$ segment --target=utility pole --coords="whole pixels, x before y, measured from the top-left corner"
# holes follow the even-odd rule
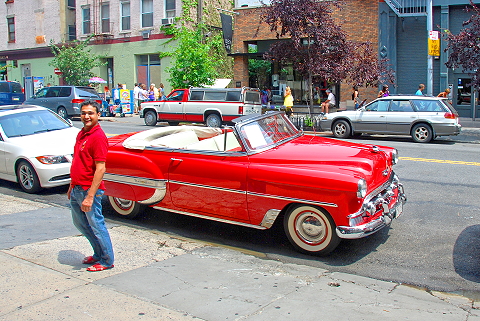
[[[426,83],[427,91],[427,95],[433,95],[433,63],[434,57],[430,55],[427,56],[428,61],[427,74],[427,85]],[[427,31],[427,35],[430,35],[430,31],[433,31],[433,8],[432,1],[434,0],[427,0]]]

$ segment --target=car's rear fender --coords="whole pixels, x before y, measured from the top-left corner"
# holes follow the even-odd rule
[[[106,189],[105,195],[113,196],[130,200],[149,205],[162,201],[166,194],[166,180],[161,170],[149,159],[139,154],[125,153],[121,151],[115,151],[109,150],[107,157],[107,166],[104,178]],[[130,186],[135,185],[135,190]]]

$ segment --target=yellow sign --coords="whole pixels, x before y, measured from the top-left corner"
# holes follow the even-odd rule
[[[440,39],[436,40],[434,40],[428,39],[428,55],[432,56],[436,56],[436,57],[440,56]]]

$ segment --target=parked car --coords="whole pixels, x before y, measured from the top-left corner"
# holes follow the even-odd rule
[[[299,251],[324,255],[332,251],[342,239],[353,239],[367,236],[388,225],[402,213],[406,199],[403,187],[393,170],[393,166],[397,161],[397,152],[394,148],[344,142],[328,138],[305,135],[294,126],[282,111],[244,116],[234,120],[234,127],[218,128],[194,126],[168,126],[135,133],[121,135],[110,138],[104,179],[110,204],[119,215],[132,218],[144,212],[146,206],[207,219],[259,229],[268,229],[276,222],[283,224],[286,235],[295,248]]]
[[[211,127],[218,127],[240,116],[255,113],[261,113],[262,109],[260,94],[258,89],[244,87],[242,88],[200,88],[178,89],[171,92],[164,101],[159,101],[145,102],[141,104],[140,118],[145,118],[145,124],[149,126],[154,126],[160,121],[167,121],[172,125],[176,125],[180,122],[199,122]]]
[[[5,105],[18,104],[22,103],[25,99],[24,91],[20,83],[13,81],[0,81],[0,105]]]
[[[377,99],[363,107],[353,111],[344,111],[328,114],[323,117],[321,121],[321,126],[323,130],[331,130],[336,138],[347,138],[351,136],[365,133],[370,134],[388,134],[411,135],[415,142],[425,143],[430,141],[438,136],[457,135],[461,132],[461,127],[458,113],[447,98],[420,96],[413,95],[411,96],[390,96]]]
[[[27,105],[0,106],[0,179],[19,183],[22,189],[28,193],[35,193],[44,188],[70,184],[70,168],[75,140],[79,130],[72,126],[71,122],[65,120],[55,113],[43,107]]]
[[[86,100],[96,100],[101,106],[102,100],[99,96],[94,88],[86,86],[52,86],[50,87],[45,87],[37,91],[35,95],[27,99],[23,104],[29,104],[42,106],[50,109],[56,112],[61,116],[66,119],[69,117],[78,116],[80,115],[80,104]]]

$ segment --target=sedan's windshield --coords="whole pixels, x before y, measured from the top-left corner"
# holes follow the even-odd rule
[[[14,137],[30,135],[42,132],[53,131],[67,128],[71,126],[61,118],[48,110],[37,110],[18,114],[8,115],[0,118],[0,125],[8,138]]]
[[[256,150],[263,149],[272,145],[274,145],[289,138],[293,137],[299,133],[299,132],[292,123],[288,120],[284,114],[277,113],[267,117],[264,117],[255,121],[247,123],[241,127],[240,131],[247,145],[250,150]]]

